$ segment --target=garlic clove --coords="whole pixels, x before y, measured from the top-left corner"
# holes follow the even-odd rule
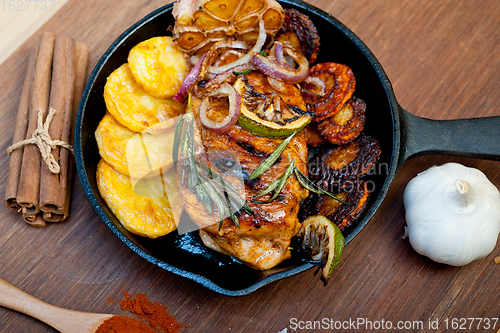
[[[435,261],[451,265],[459,266],[467,264],[474,260],[482,258],[489,254],[495,247],[500,229],[500,194],[498,190],[481,171],[455,163],[448,163],[441,166],[433,167],[419,174],[407,184],[404,194],[404,203],[406,211],[407,233],[411,245],[417,252],[430,258]]]

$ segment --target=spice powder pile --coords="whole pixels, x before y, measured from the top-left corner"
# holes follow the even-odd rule
[[[133,296],[126,291],[124,293],[124,299],[120,301],[120,305],[123,310],[130,312],[139,318],[145,320],[150,327],[158,329],[162,332],[169,333],[175,333],[179,332],[183,325],[177,322],[170,314],[165,306],[157,302],[151,302],[145,294],[134,294],[135,298],[131,297]]]
[[[178,333],[184,326],[176,321],[169,313],[165,306],[157,302],[151,302],[145,294],[134,294],[135,298],[125,290],[124,295],[124,299],[120,301],[120,305],[123,310],[130,312],[143,321],[135,320],[137,319],[121,316],[114,316],[104,322],[95,333],[155,333],[159,332],[168,333]],[[114,301],[110,299],[111,303]]]
[[[157,331],[145,324],[145,323],[132,318],[121,316],[114,316],[109,319],[105,321],[100,325],[96,331],[96,333],[139,333],[137,332],[146,333],[157,333]]]

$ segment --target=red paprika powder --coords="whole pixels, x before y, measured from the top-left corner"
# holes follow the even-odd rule
[[[162,332],[169,333],[175,333],[179,332],[183,325],[177,322],[169,313],[165,306],[157,302],[151,302],[145,294],[135,294],[135,299],[131,298],[133,296],[126,291],[124,293],[125,298],[120,301],[121,308],[132,313],[141,319],[145,320],[148,325],[153,328],[158,329]]]
[[[105,321],[100,325],[96,331],[96,333],[139,333],[137,332],[146,333],[157,333],[157,331],[145,324],[145,323],[132,318],[121,316],[114,316]]]

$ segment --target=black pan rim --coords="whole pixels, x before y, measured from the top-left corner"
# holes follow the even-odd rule
[[[86,171],[82,148],[82,131],[83,117],[90,92],[93,88],[96,77],[110,57],[122,43],[126,39],[157,16],[164,14],[172,9],[173,2],[154,11],[143,18],[130,27],[115,40],[96,64],[87,82],[78,110],[75,123],[75,136],[74,140],[76,168],[84,192],[92,207],[107,226],[124,244],[141,257],[165,270],[192,280],[215,292],[228,296],[241,296],[249,294],[269,283],[300,273],[314,267],[311,263],[305,263],[297,267],[270,275],[250,286],[240,290],[230,290],[222,288],[209,279],[194,273],[173,266],[152,256],[146,249],[137,245],[119,230],[100,205],[89,183],[89,176]],[[358,48],[365,56],[373,67],[384,88],[391,109],[393,132],[393,147],[387,175],[382,188],[378,196],[370,209],[359,223],[346,237],[346,244],[355,237],[373,216],[380,206],[397,171],[400,149],[400,116],[399,106],[396,101],[392,86],[385,72],[377,59],[364,43],[347,27],[328,13],[300,0],[282,0],[281,3],[293,5],[314,13],[322,17],[344,33]]]

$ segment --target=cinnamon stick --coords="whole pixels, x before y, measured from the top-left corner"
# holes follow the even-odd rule
[[[64,128],[72,125],[67,123],[66,118],[71,118],[73,103],[73,95],[75,80],[75,48],[74,41],[69,39],[58,37],[55,42],[52,75],[50,98],[49,103],[49,110],[55,110],[48,132],[52,140],[65,140],[62,136]],[[67,186],[67,161],[61,161],[61,157],[68,149],[57,146],[51,153],[54,157],[55,161],[60,167],[59,173],[53,173],[48,167],[41,167],[40,188],[40,208],[43,213],[56,213],[62,211],[64,205],[65,197],[61,193],[61,189]]]
[[[39,38],[37,42],[34,50],[30,55],[25,78],[22,90],[21,97],[17,113],[15,128],[14,130],[13,143],[14,144],[25,139],[28,127],[28,119],[32,86],[33,80],[35,63],[36,61],[41,38]],[[22,163],[23,147],[22,147],[10,153],[9,169],[5,194],[5,204],[8,208],[17,210],[21,209],[17,201],[17,194]]]
[[[74,65],[73,78],[74,84],[68,91],[67,96],[72,96],[66,99],[65,113],[60,140],[70,143],[73,142],[74,130],[73,130],[76,114],[84,89],[87,71],[89,53],[88,48],[85,44],[77,42],[74,46]],[[41,200],[44,220],[48,222],[61,222],[65,220],[69,214],[73,165],[73,156],[67,149],[61,148],[59,156],[59,161],[61,169],[59,176],[59,186],[57,187],[58,197],[52,203]],[[41,189],[45,188],[42,185]]]
[[[50,88],[50,84],[53,53],[55,37],[53,33],[46,32],[42,36],[39,49],[36,60],[31,99],[28,117],[28,126],[26,139],[30,138],[37,127],[39,109],[44,119],[47,111]],[[21,170],[17,194],[17,201],[23,213],[34,214],[38,213],[40,208],[39,203],[40,171],[41,167],[41,156],[36,145],[26,145],[23,150]]]
[[[32,214],[27,213],[23,213],[22,216],[23,216],[23,220],[32,226],[40,228],[42,228],[46,226],[46,223],[44,219],[43,218],[42,213]]]

